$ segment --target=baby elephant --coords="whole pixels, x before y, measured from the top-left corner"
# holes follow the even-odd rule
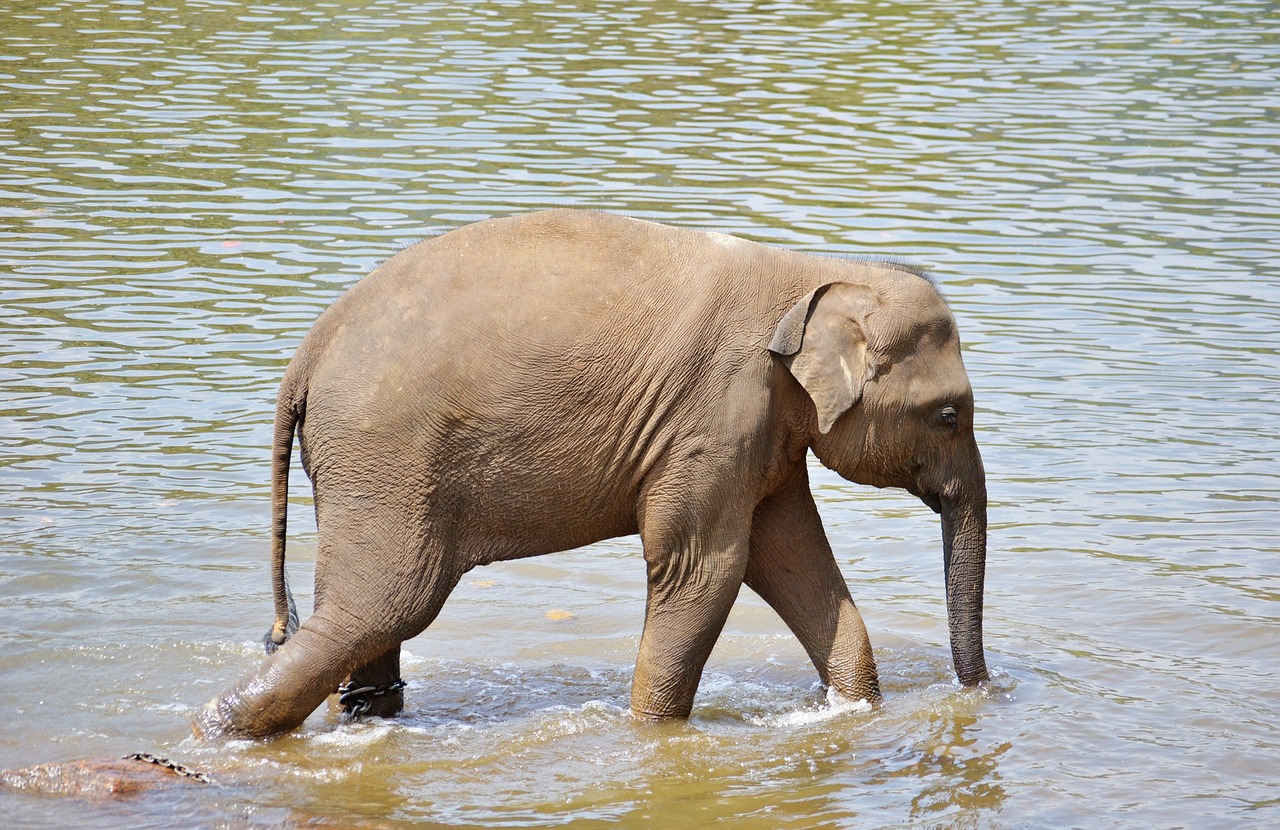
[[[970,686],[987,678],[981,637],[987,518],[985,476],[973,429],[973,400],[954,319],[930,280],[904,266],[797,254],[730,237],[593,212],[554,210],[475,223],[407,248],[361,280],[327,310],[304,338],[281,383],[276,410],[272,470],[272,561],[278,650],[196,715],[199,735],[269,736],[297,727],[346,679],[349,709],[390,716],[401,709],[400,645],[428,627],[463,574],[480,565],[570,549],[638,532],[647,568],[648,599],[631,693],[631,710],[644,719],[688,717],[705,662],[743,583],[765,599],[800,640],[824,682],[849,699],[879,700],[877,673],[867,633],[830,549],[808,484],[806,452],[852,482],[908,490],[940,515],[951,648],[959,681]],[[318,534],[314,614],[296,629],[284,576],[286,490],[294,433],[314,489]]]

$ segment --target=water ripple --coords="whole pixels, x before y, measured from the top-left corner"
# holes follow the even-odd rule
[[[976,391],[992,502],[987,645],[1013,699],[953,694],[945,627],[932,516],[901,494],[862,491],[815,469],[816,491],[840,562],[870,626],[891,700],[885,709],[767,731],[732,713],[784,719],[817,701],[803,653],[764,608],[745,596],[715,654],[701,724],[634,733],[620,716],[643,607],[643,570],[634,541],[496,573],[491,590],[464,586],[422,644],[450,653],[416,663],[409,728],[385,729],[351,750],[326,721],[302,740],[230,751],[226,764],[263,772],[245,799],[278,824],[401,820],[526,823],[605,820],[647,826],[728,820],[747,826],[964,824],[1144,826],[1272,818],[1276,657],[1278,442],[1272,419],[1280,384],[1280,189],[1276,182],[1280,20],[1268,0],[1053,3],[629,3],[606,0],[581,8],[522,0],[363,0],[333,4],[18,0],[0,37],[0,533],[0,665],[32,686],[88,689],[66,717],[9,690],[5,706],[22,715],[0,749],[3,766],[85,753],[110,754],[139,731],[135,700],[148,701],[147,739],[186,748],[180,716],[256,659],[245,619],[270,619],[265,570],[267,452],[274,387],[302,332],[341,290],[404,245],[463,222],[540,206],[579,205],[725,231],[821,254],[891,254],[931,265],[959,319]],[[304,577],[313,553],[306,497],[296,495],[294,552]],[[478,694],[493,700],[465,740],[444,734]],[[579,616],[557,628],[529,610],[552,596]],[[486,652],[487,680],[457,667],[459,641]]]

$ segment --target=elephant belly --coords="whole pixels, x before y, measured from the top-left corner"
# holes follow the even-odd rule
[[[435,459],[440,481],[451,480],[456,488],[451,495],[441,497],[442,507],[457,498],[464,512],[458,523],[460,540],[476,559],[476,565],[578,548],[604,539],[636,533],[636,499],[629,479],[595,453],[585,452],[578,458],[566,458],[551,444],[542,444],[539,451],[498,453],[482,458],[471,457],[459,464],[456,456]]]

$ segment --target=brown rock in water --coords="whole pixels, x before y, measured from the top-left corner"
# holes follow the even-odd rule
[[[0,788],[20,790],[33,793],[99,797],[126,797],[179,781],[210,783],[208,777],[150,755],[139,754],[118,759],[85,760],[63,763],[43,764],[22,769],[0,771]]]

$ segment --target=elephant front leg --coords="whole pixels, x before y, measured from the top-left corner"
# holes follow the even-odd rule
[[[881,699],[877,671],[867,631],[833,555],[807,484],[806,475],[794,487],[766,500],[757,507],[752,527],[750,553],[744,582],[777,612],[802,644],[819,673],[821,680],[847,699],[878,703]]]
[[[343,712],[355,718],[366,716],[383,717],[393,717],[404,709],[404,683],[400,676],[400,646],[397,645],[383,655],[353,670],[345,682],[339,687],[338,704]]]
[[[744,532],[738,540],[732,534],[708,532],[708,539],[684,537],[683,543],[669,545],[653,538],[661,534],[647,534],[644,542],[648,571],[648,590],[645,621],[631,693],[632,713],[644,719],[688,718],[703,669],[739,591],[748,551]]]

